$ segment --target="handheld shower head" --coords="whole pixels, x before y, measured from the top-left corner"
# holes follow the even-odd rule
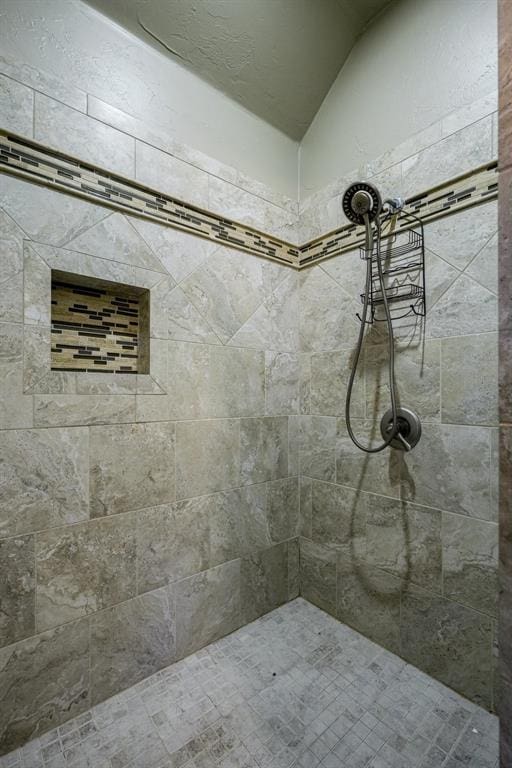
[[[365,224],[365,217],[370,221],[374,220],[380,213],[382,206],[382,202],[380,194],[374,186],[369,183],[357,182],[348,187],[344,194],[342,204],[343,210],[347,218],[355,224]]]

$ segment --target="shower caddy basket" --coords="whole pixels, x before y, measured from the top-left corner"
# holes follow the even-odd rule
[[[384,226],[393,219],[402,226],[398,230],[381,236],[380,257],[391,319],[395,320],[409,316],[424,317],[426,313],[425,292],[425,264],[423,224],[420,219],[402,210],[397,220],[397,216],[386,216],[383,222]],[[365,322],[370,323],[385,321],[385,315],[382,311],[377,316],[377,310],[382,307],[384,302],[379,277],[377,263],[378,256],[377,238],[375,238],[372,252],[367,251],[363,246],[359,251],[362,260],[372,259],[372,275],[369,299],[369,319]],[[361,293],[361,304],[365,299],[365,293]],[[413,220],[416,228],[410,228]]]

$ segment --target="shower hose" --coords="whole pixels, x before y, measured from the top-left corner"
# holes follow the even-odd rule
[[[365,213],[364,218],[366,233],[366,241],[365,248],[367,252],[366,265],[366,280],[362,314],[356,350],[348,384],[345,411],[345,416],[348,433],[353,443],[361,450],[367,453],[376,453],[385,449],[396,437],[400,438],[397,413],[394,366],[394,339],[392,323],[384,281],[381,259],[381,225],[378,215],[375,221],[376,237],[376,253],[377,269],[382,296],[388,331],[389,349],[388,364],[390,393],[392,413],[392,425],[389,435],[382,444],[372,448],[361,444],[356,437],[352,428],[350,415],[352,391],[363,344],[368,308],[372,277],[373,245],[372,227],[369,217]]]

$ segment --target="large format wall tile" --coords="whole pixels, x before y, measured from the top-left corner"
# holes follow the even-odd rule
[[[297,537],[299,533],[299,481],[297,477],[291,477],[270,482],[268,488],[268,521],[270,538],[274,542],[279,542]]]
[[[176,598],[177,657],[181,658],[217,639],[233,631],[241,625],[240,604],[240,560],[235,560],[178,582],[174,589]]]
[[[276,608],[288,600],[288,543],[281,543],[267,549],[254,553],[242,558],[240,567],[241,575],[241,591],[240,589],[242,623],[247,623]]]
[[[496,294],[498,290],[498,236],[496,233],[475,257],[466,269],[466,273],[489,290]]]
[[[133,179],[135,171],[135,140],[131,137],[39,93],[36,93],[35,104],[35,139],[43,144],[78,157],[83,156],[84,146],[87,146],[87,158],[91,163]]]
[[[216,251],[219,246],[205,239],[192,237],[187,233],[181,232],[159,224],[141,219],[134,219],[129,222],[143,238],[160,261],[176,282],[180,282],[204,262]]]
[[[288,476],[288,419],[284,417],[266,417],[257,419],[242,419],[240,423],[240,468],[242,484],[251,484]]]
[[[311,354],[310,393],[310,413],[327,416],[340,416],[344,413],[348,382],[353,360],[352,350],[341,350]],[[365,417],[365,406],[363,365],[361,361],[353,387],[351,412],[354,417]]]
[[[349,436],[344,418],[339,418],[337,422],[336,447],[336,482],[342,485],[375,493],[382,493],[387,496],[398,497],[400,489],[400,474],[404,455],[399,451],[392,449],[388,449],[372,454],[362,452],[352,441]],[[352,419],[351,426],[356,438],[363,446],[376,447],[382,443],[379,422],[366,420]]]
[[[484,118],[436,143],[402,162],[403,182],[401,186],[401,195],[407,197],[436,185],[447,179],[461,174],[489,161],[492,156],[492,116]]]
[[[95,704],[147,677],[171,663],[175,660],[175,627],[173,603],[173,597],[165,588],[145,594],[91,616],[91,703]]]
[[[244,253],[232,251],[226,248],[219,248],[205,264],[186,278],[181,285],[188,298],[209,324],[223,343],[227,343],[255,311],[265,298],[269,298],[272,293],[289,272],[285,267],[258,259]]]
[[[232,338],[229,343],[236,346],[251,347],[258,349],[272,349],[296,352],[299,347],[298,321],[299,313],[298,279],[296,274],[288,269],[288,273],[270,296],[263,301]]]
[[[410,590],[403,596],[401,612],[401,653],[409,662],[483,706],[489,708],[491,701],[491,654],[492,624],[491,619],[459,604],[429,594],[416,588]]]
[[[174,423],[155,422],[146,424],[132,424],[90,428],[91,465],[90,470],[91,516],[96,517],[143,508],[173,501],[175,497],[175,475],[174,471],[175,439]]]
[[[418,340],[404,348],[395,349],[395,377],[398,405],[405,407],[412,407],[424,421],[439,421],[441,409],[441,343],[437,340]],[[388,368],[389,352],[387,343],[367,348],[365,359],[366,397],[366,414],[368,418],[371,413],[381,413],[390,406],[389,373]],[[357,416],[357,410],[353,407],[353,415]]]
[[[426,335],[430,337],[439,337],[458,336],[495,331],[497,327],[497,303],[496,296],[471,278],[462,273],[452,284],[435,305],[435,311],[428,316],[426,322]]]
[[[490,523],[478,520],[468,520],[458,515],[443,513],[442,535],[443,545],[443,593],[445,597],[490,615],[495,615],[498,595],[498,526],[494,523]]]
[[[107,518],[43,532],[37,535],[36,544],[37,587],[36,596],[36,623],[38,632],[100,610],[135,596],[136,591],[135,574],[135,521],[132,515],[121,515],[114,518]]]
[[[0,583],[0,647],[11,644],[35,633],[35,570],[34,537],[29,535],[4,539],[0,540],[0,572],[2,576]]]
[[[65,244],[67,248],[96,256],[100,258],[113,260],[134,266],[161,272],[166,271],[161,262],[138,233],[131,220],[119,213],[113,213],[78,236]]]
[[[301,539],[300,546],[300,590],[303,597],[332,615],[336,615],[336,551],[322,546],[306,539]]]
[[[418,503],[490,521],[494,516],[490,495],[490,430],[484,427],[473,427],[449,425],[424,425],[421,440],[413,451],[405,455],[402,477],[402,485],[404,497]]]
[[[497,333],[445,339],[442,342],[442,422],[465,424],[479,424],[496,425],[498,421],[498,362]]]
[[[53,190],[38,186],[5,174],[0,174],[0,205],[28,237],[39,242],[50,243],[55,246],[60,246],[107,216],[109,212],[104,208],[72,196],[64,195]]]
[[[18,82],[2,75],[0,77],[0,113],[2,116],[2,128],[7,131],[11,131],[18,134],[29,138],[33,138],[34,91]]]
[[[368,494],[366,508],[365,560],[371,565],[388,572],[400,579],[404,585],[415,584],[436,593],[441,593],[442,559],[441,528],[441,519],[442,515],[440,511]]]
[[[35,636],[0,650],[0,709],[2,716],[0,723],[0,753],[5,753],[86,710],[90,705],[89,670],[89,641],[88,622],[84,619]]]
[[[338,547],[351,541],[354,546],[358,549],[360,538],[365,535],[367,495],[358,493],[353,489],[313,480],[312,485],[312,540],[327,547]]]
[[[289,421],[298,427],[297,446],[300,467],[300,473],[315,478],[332,482],[335,478],[335,452],[336,430],[336,419],[331,417],[315,416],[301,416]]]
[[[266,415],[273,415],[277,416],[297,414],[299,410],[300,393],[299,356],[293,353],[274,351],[265,351],[265,383]]]
[[[178,499],[196,496],[238,486],[240,475],[240,446],[239,442],[240,422],[234,419],[223,419],[210,421],[178,422],[176,426],[176,491]]]
[[[91,395],[59,394],[57,395],[34,395],[34,427],[45,427],[106,424],[130,423],[135,421],[135,395]]]
[[[88,494],[89,477],[88,432],[85,427],[57,429],[15,430],[3,432],[0,444],[0,466],[3,477],[2,497],[0,501],[0,534],[4,536],[36,530],[40,530],[65,523],[79,522],[88,518],[89,513]]]
[[[215,494],[205,498],[208,514],[210,542],[210,565],[214,566],[240,557],[254,551],[266,548],[274,541],[269,533],[272,523],[273,509],[271,505],[271,488],[277,483],[288,482],[284,480],[268,484],[264,483]]]
[[[169,154],[141,141],[136,141],[136,162],[135,179],[151,188],[206,209],[208,208],[208,174],[195,167],[176,158]]]
[[[354,300],[343,288],[320,267],[316,266],[300,274],[301,292],[301,298],[299,326],[301,351],[307,352],[346,348],[352,348],[357,338],[359,325],[355,314],[361,310]]]
[[[265,368],[264,353],[247,349],[235,349],[211,346],[209,350],[209,416],[216,417],[257,416],[263,414],[265,407],[265,395],[264,380]]]
[[[398,652],[400,648],[400,607],[401,585],[400,579],[359,559],[351,547],[347,546],[337,554],[337,598],[336,615],[338,619],[348,624],[374,641],[394,652]]]
[[[137,516],[137,575],[139,592],[149,591],[206,569],[209,565],[209,497],[202,497],[189,500],[142,510]]]
[[[458,269],[464,270],[495,234],[498,226],[497,217],[497,205],[494,201],[465,211],[461,211],[454,215],[439,219],[425,226],[425,241],[429,249]]]

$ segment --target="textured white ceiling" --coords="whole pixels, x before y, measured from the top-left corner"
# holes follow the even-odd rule
[[[89,4],[155,47],[171,56],[202,78],[214,85],[246,108],[296,140],[302,138],[357,38],[372,19],[391,0],[86,0]]]

